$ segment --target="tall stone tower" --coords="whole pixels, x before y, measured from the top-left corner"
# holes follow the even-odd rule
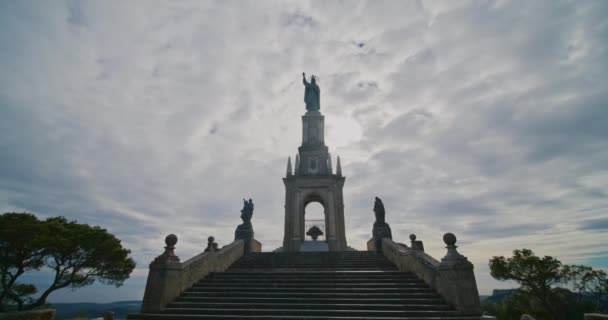
[[[323,206],[325,219],[325,237],[330,251],[343,251],[347,250],[344,221],[343,189],[345,178],[342,174],[339,156],[336,162],[336,174],[333,173],[330,153],[324,141],[324,116],[317,110],[307,108],[306,114],[302,116],[302,144],[298,149],[298,154],[295,160],[295,165],[292,173],[291,159],[288,159],[286,178],[282,178],[286,189],[285,206],[285,230],[282,250],[292,252],[300,251],[301,244],[305,239],[305,207],[312,202],[318,202]]]

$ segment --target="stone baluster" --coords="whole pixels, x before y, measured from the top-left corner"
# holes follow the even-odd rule
[[[462,312],[466,315],[479,315],[481,311],[479,295],[473,270],[473,264],[456,250],[456,236],[451,233],[446,233],[443,237],[447,250],[447,254],[441,261],[437,269],[436,287],[438,292],[444,297],[444,299],[456,309]]]
[[[179,257],[175,255],[174,250],[178,239],[176,235],[170,234],[165,239],[165,250],[162,254],[155,258],[149,267],[149,271],[142,306],[142,313],[152,313],[161,311],[164,307],[181,293],[180,283],[180,279],[182,267]]]

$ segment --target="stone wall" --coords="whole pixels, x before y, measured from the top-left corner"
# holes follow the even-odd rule
[[[262,243],[255,239],[251,239],[250,246],[250,252],[262,252]]]
[[[456,238],[451,234],[446,234],[444,240],[448,246],[448,253],[440,262],[422,251],[417,250],[413,250],[404,244],[397,243],[388,238],[384,238],[382,244],[382,250],[384,255],[401,271],[414,273],[428,285],[435,290],[452,306],[466,315],[479,315],[481,312],[480,300],[473,271],[473,265],[463,256],[458,253],[455,246]]]
[[[55,320],[55,313],[56,313],[54,309],[37,309],[39,310],[34,310],[14,312],[0,313],[0,320]]]
[[[237,260],[243,255],[243,243],[241,239],[232,243],[215,252],[204,252],[182,263],[182,267],[180,281],[180,293],[191,287],[197,282],[205,277],[212,272],[221,272],[227,269]]]
[[[214,252],[204,252],[182,263],[180,262],[178,257],[173,254],[174,246],[178,239],[174,236],[175,238],[174,242],[168,241],[165,253],[157,258],[151,263],[142,304],[142,313],[154,313],[162,310],[165,306],[176,298],[183,292],[212,272],[220,272],[224,271],[244,254],[244,242],[240,240],[235,241],[219,250]]]
[[[423,252],[413,250],[404,244],[398,243],[386,238],[383,241],[383,253],[401,271],[414,273],[433,289],[436,289],[436,285],[437,269],[440,263],[440,262]]]

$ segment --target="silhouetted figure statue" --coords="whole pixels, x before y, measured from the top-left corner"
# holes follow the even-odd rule
[[[254,233],[251,221],[253,213],[254,207],[252,199],[247,200],[243,199],[244,204],[241,213],[241,218],[244,222],[238,226],[235,232],[235,240],[244,240],[244,249],[246,253],[250,252],[251,241],[254,237]]]
[[[316,77],[313,75],[310,82],[306,81],[305,73],[302,73],[303,79],[303,83],[305,87],[304,102],[305,102],[307,111],[320,111],[320,89],[316,82]]]
[[[375,197],[374,209],[373,209],[376,219],[373,226],[373,236],[374,240],[375,248],[377,252],[382,252],[382,239],[387,238],[392,239],[392,233],[389,225],[385,221],[385,211],[384,206],[380,198]]]
[[[311,236],[311,239],[312,237],[313,241],[316,241],[319,236],[323,235],[323,233],[320,228],[319,228],[315,225],[313,225],[306,233],[306,235]]]

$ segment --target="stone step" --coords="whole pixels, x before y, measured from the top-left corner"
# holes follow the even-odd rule
[[[213,277],[209,278],[205,278],[197,283],[206,283],[210,282],[217,283],[277,283],[292,283],[296,284],[301,283],[334,283],[338,284],[377,283],[411,283],[424,284],[423,280],[403,277],[371,277],[367,279],[363,278],[329,278],[317,277],[313,278],[299,277],[278,277],[274,279],[271,277]]]
[[[257,263],[239,263],[235,264],[230,268],[238,268],[267,267],[278,268],[286,266],[293,267],[301,268],[312,267],[335,268],[352,268],[361,267],[370,268],[375,267],[380,268],[387,267],[391,267],[394,265],[386,262],[372,263],[350,263],[346,262],[342,263],[329,263],[307,262],[294,262],[290,261],[288,262],[279,262]]]
[[[248,292],[285,293],[295,292],[308,293],[391,293],[406,293],[433,292],[433,290],[427,287],[408,287],[404,288],[394,287],[375,288],[365,287],[250,287],[242,286],[238,287],[222,286],[201,286],[189,288],[186,292],[239,292],[244,293]]]
[[[238,263],[253,263],[251,262],[260,263],[283,262],[303,262],[326,263],[345,263],[349,262],[356,263],[384,263],[388,261],[387,259],[383,258],[376,258],[368,259],[364,258],[358,259],[313,259],[304,258],[278,259],[274,258],[270,259],[250,259],[244,258],[240,260],[239,259]]]
[[[238,297],[224,296],[220,297],[214,296],[207,297],[189,296],[181,296],[175,302],[215,302],[250,303],[273,303],[277,304],[288,303],[300,303],[323,304],[365,304],[369,305],[374,304],[442,304],[444,303],[443,299],[430,297],[424,298],[388,298],[384,297],[380,298],[357,298],[307,297],[306,298],[300,297],[296,298],[286,297]]]
[[[164,309],[163,313],[174,314],[187,314],[194,315],[198,314],[209,315],[273,315],[277,316],[281,315],[290,316],[304,315],[309,316],[342,316],[365,317],[377,317],[381,316],[386,317],[428,316],[456,316],[461,315],[456,311],[441,310],[437,311],[433,310],[354,310],[347,308],[340,309],[340,308],[318,310],[309,308],[293,309],[282,309],[270,308],[266,309],[234,308],[229,309],[221,308],[173,308],[169,307]]]
[[[252,281],[254,282],[242,281],[238,282],[220,281],[208,281],[196,284],[193,288],[226,287],[245,287],[286,288],[428,288],[423,282],[350,282],[346,283],[340,282],[289,282],[290,281],[279,282],[263,281],[265,282]]]
[[[439,295],[414,274],[400,271],[383,256],[372,252],[308,252],[304,253],[251,253],[242,257],[225,272],[211,274],[184,292],[160,313],[129,315],[128,319],[154,320],[177,319],[280,319],[291,320],[300,319],[355,320],[359,319],[394,320],[477,320],[483,317],[464,317],[448,305]]]
[[[271,273],[276,272],[362,272],[386,272],[395,271],[399,270],[395,267],[389,267],[379,268],[375,267],[363,268],[317,268],[310,267],[304,268],[291,267],[281,268],[243,268],[236,268],[227,270],[228,273],[233,272],[243,272],[241,273],[250,272],[256,273],[263,272],[267,272]]]
[[[298,315],[294,316],[286,315],[275,316],[271,315],[196,315],[174,314],[130,314],[127,319],[154,320],[174,319],[181,320],[196,320],[200,319],[225,320],[240,320],[263,319],[305,320],[483,320],[488,318],[480,317],[456,316],[424,317],[426,316],[404,317],[357,317],[349,316],[345,317],[341,316],[304,316]]]
[[[426,285],[423,281],[419,280],[379,279],[370,279],[366,280],[348,279],[313,279],[308,281],[305,279],[290,280],[292,279],[280,279],[276,280],[266,279],[233,279],[225,278],[223,279],[212,278],[199,282],[195,285],[200,285],[211,284],[215,285],[219,284],[232,285],[257,285],[255,284],[264,285],[274,284],[281,285],[327,285],[332,286],[363,285],[361,286],[376,285]]]
[[[267,263],[241,263],[235,264],[230,268],[241,268],[264,267],[274,267],[272,268],[287,266],[300,268],[313,267],[336,268],[352,268],[361,267],[370,268],[374,267],[381,268],[389,266],[392,267],[392,264],[383,262],[381,263],[331,263],[301,262],[271,262]]]
[[[321,260],[333,261],[350,260],[366,260],[364,261],[373,260],[387,260],[384,256],[375,254],[371,255],[356,256],[352,256],[328,255],[324,256],[315,254],[311,254],[305,253],[293,255],[275,255],[271,254],[269,255],[256,253],[243,256],[241,260],[257,260],[255,261],[264,260]]]
[[[282,278],[295,279],[295,278],[310,279],[320,278],[325,279],[329,278],[342,279],[366,279],[389,278],[399,278],[418,279],[416,276],[410,273],[391,270],[349,271],[302,271],[258,270],[255,272],[244,272],[241,270],[228,270],[230,271],[219,273],[212,273],[208,276],[212,278],[217,278],[221,277],[226,278],[240,277],[247,278],[269,278],[278,279]]]
[[[246,286],[272,288],[424,288],[429,287],[423,282],[397,282],[393,281],[379,282],[336,282],[332,281],[322,282],[309,282],[307,283],[302,281],[298,282],[280,281],[275,282],[265,281],[231,281],[217,280],[213,281],[201,282],[195,285],[196,288],[204,288],[221,286],[224,287],[241,287]]]
[[[309,258],[295,257],[293,258],[242,258],[236,262],[240,263],[259,262],[285,262],[289,261],[310,262],[329,262],[333,263],[348,262],[375,263],[382,263],[388,261],[390,261],[383,257],[373,258],[355,258],[357,259],[349,258]]]
[[[187,291],[182,294],[182,297],[254,297],[277,298],[283,297],[292,298],[355,298],[359,299],[378,298],[402,298],[406,299],[417,298],[439,298],[440,296],[431,290],[424,292],[417,291],[415,292],[394,292],[390,293],[368,292],[363,293],[359,292],[274,292],[269,292],[265,291],[259,292],[241,292],[237,291],[233,292],[218,291],[204,292]]]
[[[264,303],[223,302],[190,302],[181,301],[168,304],[168,308],[202,308],[225,309],[243,308],[244,309],[296,309],[319,310],[333,310],[337,309],[358,310],[372,310],[395,311],[423,310],[434,311],[439,311],[450,310],[449,306],[442,304],[359,304],[347,303],[337,304],[315,303],[304,302],[296,303],[284,303],[280,304],[272,302]]]

